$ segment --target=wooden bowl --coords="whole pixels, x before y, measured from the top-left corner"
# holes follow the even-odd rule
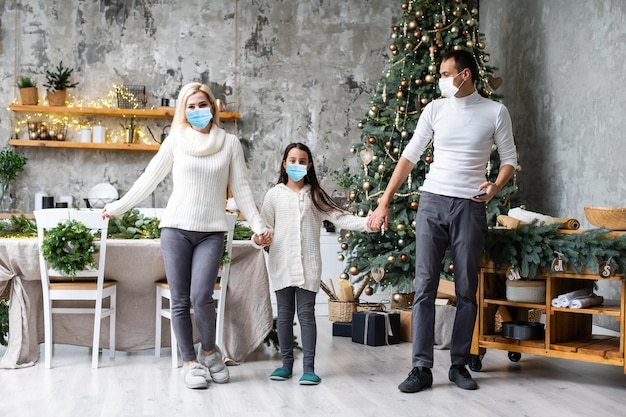
[[[593,207],[584,207],[585,218],[594,226],[614,230],[622,231],[626,230],[626,208]]]

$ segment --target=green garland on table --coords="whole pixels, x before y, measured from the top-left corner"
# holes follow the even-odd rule
[[[4,238],[19,237],[32,237],[37,236],[37,228],[35,222],[26,218],[24,215],[12,215],[10,219],[6,219],[0,220],[0,237]]]
[[[155,239],[160,238],[159,219],[155,217],[149,217],[145,216],[137,209],[134,208],[124,213],[121,217],[110,218],[107,236],[110,238],[123,239]]]
[[[66,220],[55,227],[47,230],[46,235],[41,248],[44,259],[49,262],[51,267],[65,275],[71,277],[75,277],[77,272],[89,267],[91,268],[95,267],[95,261],[93,255],[98,252],[91,230],[81,223],[75,220]]]
[[[533,222],[514,229],[490,229],[486,235],[485,244],[485,250],[488,257],[494,264],[496,268],[507,266],[518,269],[523,277],[535,277],[540,269],[552,272],[552,262],[559,257],[564,261],[569,268],[578,273],[587,268],[593,273],[599,273],[599,263],[610,262],[611,266],[617,270],[626,271],[626,234],[614,236],[609,235],[612,231],[600,228],[573,233],[561,233],[558,228],[560,224],[543,225]]]

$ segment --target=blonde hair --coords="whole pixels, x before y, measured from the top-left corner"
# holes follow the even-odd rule
[[[215,103],[215,98],[211,90],[207,85],[199,83],[189,83],[182,87],[177,99],[175,113],[172,122],[172,128],[185,125],[187,126],[191,126],[187,120],[186,115],[186,107],[188,98],[192,95],[198,92],[201,92],[205,94],[210,104],[211,110],[213,117],[211,121],[214,125],[219,127],[220,124],[219,113]]]

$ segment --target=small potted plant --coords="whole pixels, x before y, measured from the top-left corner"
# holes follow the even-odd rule
[[[35,82],[31,78],[23,76],[20,76],[17,82],[18,89],[19,87],[21,104],[24,105],[38,105],[38,90]]]
[[[44,85],[47,89],[47,96],[49,105],[54,106],[62,106],[65,104],[67,93],[67,89],[76,87],[79,83],[70,81],[70,78],[73,72],[73,69],[63,67],[62,60],[53,71],[46,70],[46,82]]]
[[[5,211],[9,209],[10,201],[10,195],[9,190],[12,182],[23,169],[26,164],[27,160],[25,156],[15,153],[11,148],[7,148],[0,151],[0,211]]]

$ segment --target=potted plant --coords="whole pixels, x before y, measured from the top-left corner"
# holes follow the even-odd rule
[[[38,105],[38,90],[35,82],[31,78],[23,76],[20,76],[17,82],[18,89],[19,87],[21,104],[24,105]]]
[[[16,153],[11,148],[7,148],[0,151],[0,211],[4,211],[8,210],[10,203],[10,197],[9,190],[11,183],[24,168],[27,161],[27,157]]]
[[[46,70],[46,82],[44,85],[47,89],[47,96],[49,105],[54,106],[61,106],[65,104],[67,93],[67,89],[76,87],[79,82],[70,82],[70,78],[73,72],[73,69],[63,67],[62,60],[53,71]]]

